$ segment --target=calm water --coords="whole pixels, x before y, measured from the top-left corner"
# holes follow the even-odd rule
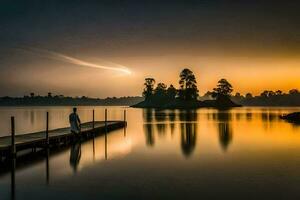
[[[162,111],[135,109],[127,108],[128,128],[108,133],[107,138],[101,137],[64,149],[50,153],[47,166],[47,157],[37,160],[34,164],[18,163],[15,175],[15,199],[184,199],[300,199],[300,127],[280,120],[278,116],[284,113],[300,110],[300,108],[238,108],[227,111],[219,111],[212,109],[201,109],[193,111]],[[0,134],[5,135],[9,133],[9,122],[11,114],[16,117],[17,133],[29,132],[43,130],[45,126],[45,112],[49,111],[51,128],[63,127],[68,125],[67,117],[72,107],[47,107],[27,108],[0,108]],[[11,199],[11,172],[0,172],[0,199]],[[122,119],[124,107],[109,107],[109,119]],[[79,113],[83,121],[88,121],[92,119],[92,107],[79,107]],[[96,107],[96,120],[103,120],[104,107]]]

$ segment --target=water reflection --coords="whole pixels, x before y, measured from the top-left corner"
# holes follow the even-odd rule
[[[14,158],[12,159],[11,160],[11,199],[14,200],[15,198],[15,173],[16,163],[16,159]]]
[[[226,152],[229,146],[229,145],[232,141],[233,136],[232,125],[232,113],[229,111],[219,111],[214,114],[214,118],[217,122],[218,124],[218,131],[220,144],[223,150]]]
[[[64,147],[41,154],[39,154],[29,162],[23,162],[18,158],[17,163],[8,163],[9,167],[0,170],[1,199],[20,197],[24,199],[34,199],[34,195],[41,193],[50,198],[54,196],[52,191],[60,191],[65,195],[73,199],[79,193],[88,199],[91,194],[97,199],[107,199],[109,194],[124,196],[129,196],[136,191],[131,189],[142,184],[141,197],[149,197],[149,199],[158,199],[162,196],[183,198],[187,195],[181,189],[189,185],[188,192],[191,198],[198,198],[200,193],[205,197],[204,192],[211,192],[211,188],[222,188],[228,197],[236,194],[236,190],[246,190],[252,195],[252,188],[262,185],[267,181],[270,185],[261,188],[261,194],[271,191],[280,191],[284,187],[296,194],[297,190],[299,171],[297,167],[300,162],[299,156],[300,148],[300,128],[277,118],[282,112],[287,113],[293,111],[285,109],[238,108],[236,109],[219,111],[212,109],[203,109],[186,111],[172,110],[147,110],[133,109],[128,112],[128,125],[126,138],[123,130],[119,130],[72,146]],[[44,110],[35,112],[34,123],[40,123],[44,127]],[[153,188],[153,182],[157,187],[156,194],[163,194],[160,196],[151,196],[154,192],[144,188]],[[20,110],[21,114],[27,113],[26,123],[30,124],[30,112]],[[235,174],[236,178],[232,179],[232,174],[238,170],[242,170],[245,173]],[[94,187],[101,188],[101,192],[89,190]],[[291,175],[277,178],[276,173]],[[217,194],[216,198],[221,198],[225,195]],[[52,166],[59,170],[49,171]],[[53,113],[55,119],[60,115]],[[232,192],[231,188],[238,188]],[[160,163],[155,166],[151,163]],[[260,175],[264,174],[263,181]],[[230,151],[230,156],[225,156]],[[85,119],[89,119],[88,113]],[[51,179],[51,185],[47,186]],[[110,161],[105,161],[109,157]],[[31,187],[26,187],[29,183]],[[16,172],[12,169],[16,168]]]
[[[30,113],[30,119],[31,125],[33,125],[35,121],[35,114],[33,110],[31,110]]]
[[[48,186],[50,177],[49,168],[49,161],[50,149],[48,148],[46,148],[46,183]]]
[[[222,147],[225,152],[228,148],[228,146],[232,140],[232,129],[230,125],[230,123],[222,122],[221,124],[220,122],[218,126],[219,130],[219,140]]]
[[[174,135],[175,127],[176,113],[174,110],[170,110],[172,111],[169,111],[168,116],[170,123],[170,127],[171,135],[173,136]]]
[[[144,124],[144,132],[146,136],[146,144],[149,146],[154,146],[155,140],[154,136],[153,123],[153,109],[144,109],[143,112],[143,118],[145,123]]]
[[[248,109],[247,108],[246,115],[246,119],[248,122],[252,120],[252,112]]]
[[[198,115],[196,111],[194,110],[186,110],[188,111],[184,111],[180,112],[179,117],[182,122],[180,125],[181,141],[181,147],[183,154],[187,157],[189,157],[195,149],[197,136],[197,121]]]
[[[154,128],[156,125],[157,135],[161,135],[166,136],[168,133],[167,125],[169,122],[171,137],[176,131],[175,127],[176,116],[179,116],[180,123],[179,127],[180,137],[180,141],[182,153],[187,157],[191,155],[195,148],[197,139],[197,130],[198,112],[195,110],[189,110],[176,112],[175,110],[163,110],[143,109],[144,128],[145,136],[147,146],[154,146],[155,142],[155,130]]]
[[[92,146],[93,150],[93,162],[95,162],[95,138],[94,136],[92,140],[93,148]]]
[[[166,112],[162,111],[160,111],[154,110],[154,115],[156,122],[156,126],[158,133],[161,136],[165,136],[166,134],[166,130],[167,132],[166,127],[167,127],[165,122],[167,118],[167,116]]]
[[[80,161],[81,155],[81,142],[79,141],[75,143],[74,143],[71,148],[70,157],[70,165],[72,168],[74,173],[78,172],[77,171],[78,165]]]
[[[109,159],[108,158],[108,149],[107,151],[108,148],[107,141],[108,137],[107,139],[107,133],[106,131],[104,136],[105,140],[105,160]]]

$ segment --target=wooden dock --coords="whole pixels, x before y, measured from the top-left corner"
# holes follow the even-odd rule
[[[72,134],[69,127],[61,128],[48,131],[49,143],[48,145],[47,142],[46,131],[42,131],[38,132],[19,135],[15,135],[14,144],[15,142],[15,152],[27,149],[31,149],[35,150],[37,148],[49,147],[49,148],[63,144],[66,145],[70,143],[74,140],[76,136]],[[103,134],[106,132],[125,127],[127,123],[124,121],[95,121],[93,126],[93,122],[83,123],[81,129],[81,133],[79,134],[82,139],[88,139],[97,135]],[[0,153],[1,157],[7,157],[11,155],[12,149],[12,136],[5,136],[0,138]]]
[[[93,146],[94,144],[94,138],[99,135],[105,135],[105,155],[107,150],[107,133],[114,130],[124,128],[124,133],[126,133],[126,128],[127,124],[126,119],[126,110],[124,110],[124,116],[123,120],[107,121],[107,109],[105,109],[105,121],[95,121],[95,111],[92,112],[92,121],[81,124],[81,132],[76,135],[70,131],[70,127],[61,128],[49,130],[49,114],[47,111],[46,115],[45,130],[33,133],[21,134],[15,134],[15,121],[14,117],[11,117],[11,134],[0,138],[0,177],[8,171],[11,171],[11,199],[15,199],[15,173],[16,167],[24,167],[39,161],[46,159],[46,183],[49,184],[49,170],[50,172],[49,165],[50,149],[52,153],[59,152],[64,149],[68,148],[73,144],[87,140],[93,139]],[[19,166],[16,164],[18,159]]]

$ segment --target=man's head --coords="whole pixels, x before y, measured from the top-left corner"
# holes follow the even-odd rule
[[[77,112],[77,108],[75,106],[73,109],[74,114],[75,113]]]

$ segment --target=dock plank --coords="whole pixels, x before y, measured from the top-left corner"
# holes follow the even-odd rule
[[[39,132],[15,135],[15,141],[16,147],[42,142],[46,140],[46,131],[41,131]],[[94,129],[92,128],[93,124],[92,122],[83,123],[81,127],[81,134],[84,134],[93,131],[98,131],[105,128],[105,122],[103,121],[96,121],[94,124]],[[60,128],[52,130],[49,130],[49,140],[53,140],[55,138],[69,137],[73,135],[72,134],[69,127],[64,127],[66,128]],[[0,137],[0,150],[6,150],[10,149],[11,145],[11,136],[3,136],[5,137]],[[123,121],[107,121],[107,127],[109,128],[115,125],[125,126],[125,122]]]

